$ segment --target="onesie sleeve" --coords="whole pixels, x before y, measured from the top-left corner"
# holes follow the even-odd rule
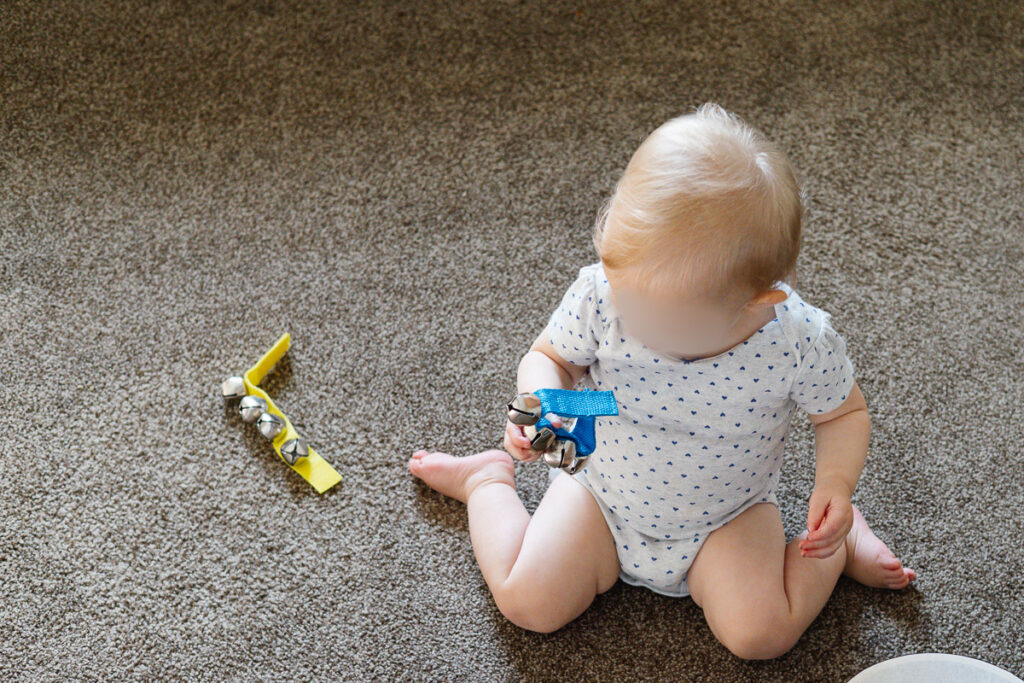
[[[790,397],[807,412],[815,415],[829,412],[839,407],[847,398],[852,390],[854,382],[854,367],[846,352],[845,340],[832,327],[829,313],[822,311],[820,332],[805,353],[790,390]]]
[[[597,359],[596,353],[601,339],[602,321],[601,307],[603,302],[597,291],[596,280],[596,263],[581,268],[576,279],[564,294],[560,303],[549,319],[546,330],[550,342],[558,354],[571,363],[582,366],[594,363]]]

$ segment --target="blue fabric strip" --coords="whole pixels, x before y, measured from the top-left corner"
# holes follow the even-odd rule
[[[606,415],[618,415],[618,408],[612,391],[595,391],[587,389],[580,391],[549,388],[542,388],[533,392],[540,400],[544,413],[553,412],[559,415],[569,417],[576,417]]]
[[[559,438],[574,441],[578,456],[587,456],[596,449],[595,416],[618,415],[618,408],[612,391],[595,391],[587,389],[581,391],[547,388],[533,391],[541,402],[542,416],[552,412],[563,417],[577,417],[572,433],[560,427],[556,428],[543,416],[535,425],[538,430],[548,426]]]

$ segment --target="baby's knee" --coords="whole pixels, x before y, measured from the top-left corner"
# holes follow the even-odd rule
[[[773,659],[781,656],[790,650],[795,644],[799,636],[795,637],[777,623],[760,623],[754,622],[735,627],[719,636],[720,641],[737,657],[748,660],[760,660]]]
[[[512,614],[504,613],[510,622],[525,630],[546,634],[556,631],[563,627],[568,621],[562,618],[553,616],[542,612],[529,611],[527,612],[516,612]]]
[[[550,633],[557,630],[573,619],[565,613],[560,603],[546,595],[536,584],[532,586],[517,582],[509,582],[493,595],[499,610],[509,621],[523,629],[540,633]]]

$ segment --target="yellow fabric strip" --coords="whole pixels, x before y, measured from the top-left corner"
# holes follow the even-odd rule
[[[243,378],[247,393],[261,397],[266,401],[269,412],[278,416],[284,420],[285,427],[274,439],[272,443],[275,451],[284,463],[290,467],[311,484],[318,493],[323,493],[342,480],[342,476],[310,446],[308,457],[301,459],[292,467],[280,452],[281,445],[290,440],[299,436],[288,418],[275,405],[270,397],[258,385],[290,347],[290,333],[285,333],[263,357],[244,374]]]

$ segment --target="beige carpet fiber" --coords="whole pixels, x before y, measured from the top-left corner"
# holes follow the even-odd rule
[[[1017,2],[403,2],[32,2],[0,2],[0,677],[8,680],[580,680],[843,681],[879,660],[928,650],[971,656],[1024,675],[1024,410],[1024,250],[1024,9]],[[833,597],[793,651],[772,662],[739,661],[715,640],[695,604],[619,583],[577,620],[551,635],[522,631],[498,612],[474,562],[464,506],[412,479],[405,461],[420,446],[464,455],[501,444],[502,404],[515,390],[515,367],[581,265],[593,261],[590,222],[638,143],[657,125],[712,99],[761,127],[793,157],[810,197],[798,291],[829,312],[846,339],[873,417],[871,455],[854,498],[883,539],[921,575],[915,588],[894,593],[868,589],[841,577]],[[265,439],[222,404],[218,383],[252,364],[285,331],[294,345],[265,386],[306,437],[346,478],[321,497],[276,458]],[[787,534],[799,533],[814,472],[810,424],[797,417],[780,492]],[[543,464],[516,465],[521,496],[533,510],[548,484]]]

